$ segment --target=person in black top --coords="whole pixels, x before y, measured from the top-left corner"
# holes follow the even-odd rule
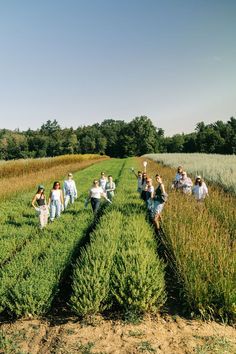
[[[159,230],[160,227],[161,213],[163,209],[165,202],[167,198],[167,194],[165,191],[164,184],[163,184],[161,176],[158,173],[156,176],[157,186],[154,196],[154,210],[153,214],[154,218],[153,220]]]
[[[32,205],[38,214],[39,218],[40,229],[42,229],[47,225],[49,212],[45,194],[45,189],[43,185],[39,185],[38,188],[38,189],[32,200]],[[36,205],[37,202],[37,207]]]

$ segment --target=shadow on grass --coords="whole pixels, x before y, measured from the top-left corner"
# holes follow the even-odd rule
[[[183,293],[183,283],[178,276],[176,272],[175,264],[176,264],[175,258],[171,250],[167,247],[166,236],[163,227],[157,228],[157,224],[153,224],[154,229],[157,242],[157,252],[159,257],[163,259],[166,265],[165,272],[165,280],[167,296],[167,300],[163,308],[162,313],[167,313],[170,315],[175,316],[177,315],[189,319],[191,318],[190,311],[185,302],[182,295]]]

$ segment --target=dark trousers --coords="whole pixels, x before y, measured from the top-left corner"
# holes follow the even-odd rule
[[[97,212],[100,205],[100,199],[96,198],[91,198],[91,205],[94,213],[95,213]]]

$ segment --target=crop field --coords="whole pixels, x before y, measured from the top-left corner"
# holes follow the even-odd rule
[[[17,194],[19,192],[26,192],[31,188],[45,180],[55,180],[65,175],[68,171],[75,172],[88,166],[98,161],[108,159],[107,156],[94,155],[88,154],[81,155],[66,155],[50,158],[28,159],[22,160],[1,161],[0,166],[0,198],[5,200],[10,197]]]
[[[236,194],[236,155],[222,155],[216,154],[192,153],[163,153],[161,154],[151,154],[145,155],[146,157],[163,164],[167,166],[173,167],[176,169],[178,165],[182,165],[187,172],[193,176],[200,175],[206,180],[222,187],[227,191]]]
[[[140,311],[157,308],[163,304],[165,299],[164,268],[163,264],[156,255],[156,250],[153,230],[145,219],[145,210],[136,193],[129,197],[129,204],[125,200],[124,195],[132,189],[133,180],[123,189],[122,182],[130,177],[129,160],[125,161],[113,159],[98,163],[75,174],[80,196],[79,200],[55,222],[42,231],[38,230],[37,225],[38,221],[29,205],[33,191],[22,194],[2,203],[0,242],[1,246],[0,295],[0,311],[17,317],[41,315],[48,312],[56,295],[60,290],[62,279],[71,263],[72,259],[86,238],[89,229],[94,222],[92,213],[90,209],[84,209],[84,199],[93,179],[98,176],[102,169],[112,174],[117,182],[116,202],[111,206],[105,207],[104,214],[96,222],[96,227],[92,234],[90,243],[83,249],[75,267],[72,286],[73,290],[71,301],[72,308],[80,315],[95,313],[103,308],[117,305],[127,310],[133,309]],[[123,286],[126,292],[132,274],[138,275],[135,285],[130,283],[130,293],[126,294],[121,291]],[[103,289],[104,295],[100,300],[92,301],[97,293],[101,294],[94,281]],[[127,274],[121,279],[117,276],[126,262]],[[100,262],[103,254],[105,275],[101,273]],[[98,261],[94,250],[100,247],[103,252],[97,252]],[[86,290],[88,297],[92,296],[91,304],[86,300]],[[48,191],[52,183],[47,182],[45,186]],[[97,274],[92,268],[93,264],[97,264]],[[94,293],[88,292],[89,287],[94,287]],[[93,272],[89,279],[88,267]],[[101,284],[106,277],[106,287]],[[109,270],[113,264],[114,273]],[[138,217],[141,209],[143,217]],[[100,285],[98,274],[102,278]],[[138,266],[143,270],[140,274]],[[152,282],[154,276],[157,282]],[[146,287],[140,286],[146,283]],[[125,237],[126,233],[130,236]]]
[[[152,178],[157,173],[161,174],[169,196],[163,212],[163,218],[160,230],[156,230],[148,218],[146,207],[136,191],[137,180],[130,168],[142,169],[143,158],[97,160],[93,159],[90,166],[77,167],[74,177],[78,190],[78,199],[57,219],[43,230],[39,230],[37,217],[30,204],[38,183],[44,183],[47,197],[55,177],[49,174],[47,179],[34,181],[35,189],[30,184],[24,192],[15,194],[1,201],[0,216],[0,321],[18,318],[36,318],[52,316],[56,313],[65,311],[78,320],[90,318],[99,314],[106,316],[114,314],[120,318],[133,319],[145,314],[176,313],[189,318],[199,317],[234,324],[236,320],[236,200],[234,194],[227,193],[212,183],[209,187],[209,195],[204,204],[199,204],[190,196],[183,195],[170,189],[175,173],[175,169],[148,159],[147,173]],[[85,209],[84,202],[94,178],[99,178],[101,171],[112,175],[117,187],[113,204],[104,201],[95,219],[90,205]],[[68,164],[64,165],[63,170],[66,176]],[[176,160],[175,167],[182,163]]]
[[[231,320],[234,322],[236,318],[236,197],[212,185],[209,188],[209,196],[203,205],[197,203],[192,196],[187,196],[170,189],[176,170],[162,165],[150,163],[153,168],[148,171],[154,175],[156,170],[162,175],[169,194],[169,199],[164,212],[163,230],[160,234],[160,238],[168,255],[167,258],[177,279],[180,296],[186,310],[193,314],[200,314],[205,318],[211,319],[219,317],[224,321]],[[179,160],[176,160],[175,167],[179,165]],[[199,162],[199,169],[203,168]]]

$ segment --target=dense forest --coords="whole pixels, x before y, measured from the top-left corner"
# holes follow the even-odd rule
[[[131,122],[125,122],[121,120],[106,119],[100,125],[98,123],[86,126],[81,126],[76,129],[70,128],[66,128],[62,129],[56,120],[49,120],[38,129],[34,130],[29,129],[26,131],[0,129],[0,160],[6,160],[24,158],[31,158],[55,156],[64,154],[85,153],[94,153],[105,154],[112,157],[118,157],[139,156],[146,153],[169,152],[195,152],[229,154],[236,154],[236,120],[233,116],[225,123],[221,121],[206,125],[202,122],[197,124],[194,132],[189,134],[176,134],[171,137],[165,137],[163,129],[155,127],[150,119],[144,116],[134,118]]]

